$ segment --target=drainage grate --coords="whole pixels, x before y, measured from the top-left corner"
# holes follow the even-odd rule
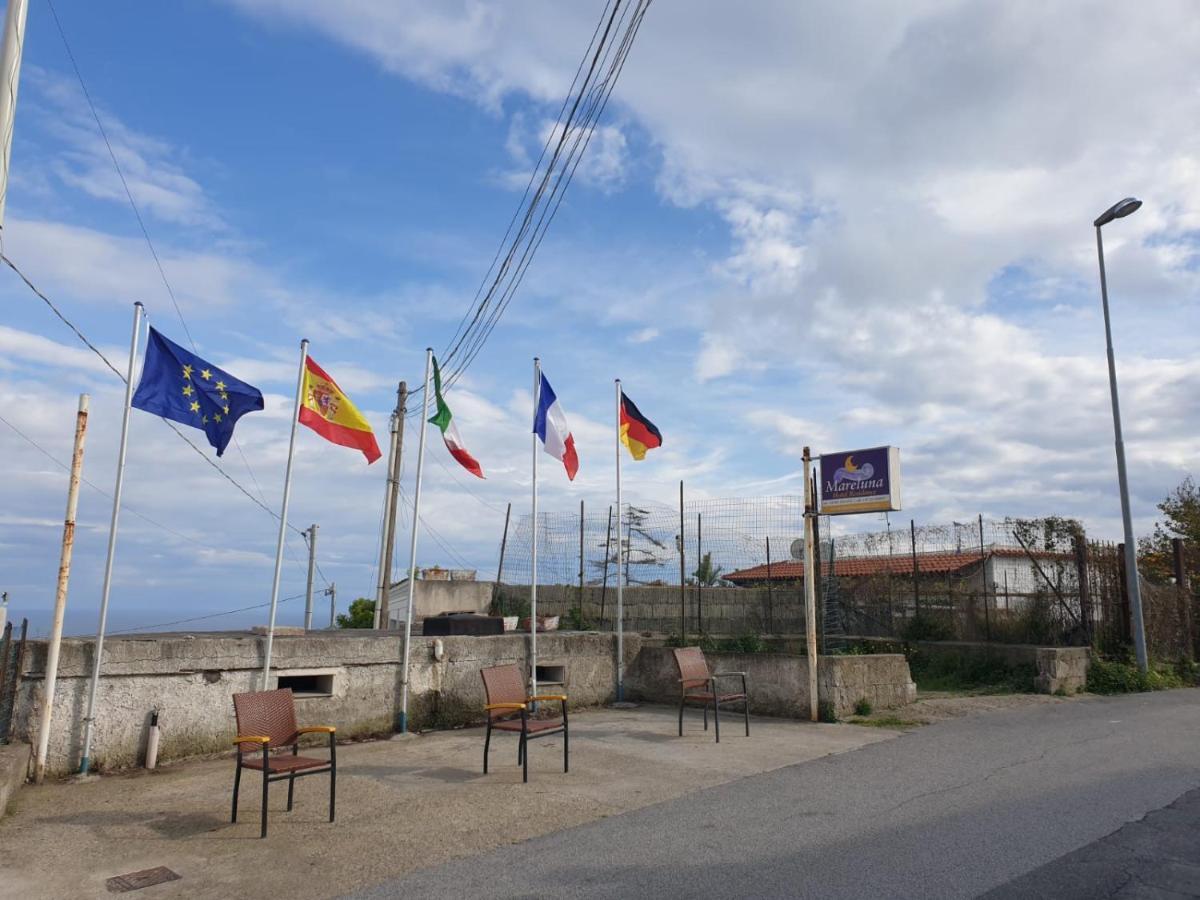
[[[180,875],[166,867],[161,866],[109,878],[106,882],[106,887],[110,893],[122,893],[136,890],[159,884],[181,879]]]

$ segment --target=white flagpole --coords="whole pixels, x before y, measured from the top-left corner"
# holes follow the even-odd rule
[[[2,40],[0,40],[0,228],[3,227],[14,124],[28,4],[26,0],[8,0]]]
[[[623,612],[624,554],[622,540],[623,530],[623,514],[621,480],[621,447],[620,432],[621,398],[621,379],[615,379],[616,427],[615,449],[616,453],[616,481],[617,529],[617,614],[616,619],[617,641],[617,702],[623,702],[624,674],[623,629]]]
[[[409,689],[409,662],[415,586],[419,516],[423,471],[423,464],[429,405],[431,370],[433,354],[432,348],[427,348],[422,406],[413,507],[413,522],[410,537],[410,563],[408,577],[408,588],[404,630],[402,672],[402,695],[399,728],[401,734],[407,733],[407,720]]]
[[[541,377],[539,357],[533,359],[534,367],[533,409],[534,417],[534,431],[532,437],[532,506],[531,529],[531,582],[530,607],[530,696],[537,696],[537,679],[536,675],[537,659],[537,553],[538,537],[537,484],[539,440],[536,430],[536,422],[539,409]]]
[[[89,772],[91,744],[93,737],[95,708],[100,672],[115,552],[129,428],[132,396],[134,388],[134,376],[143,310],[141,302],[134,302],[134,320],[127,371],[121,431],[119,443],[117,467],[106,559],[102,588],[98,628],[93,652],[91,681],[84,723],[84,733],[80,772],[85,775]]]
[[[303,338],[300,345],[301,351],[285,475],[275,562],[271,595],[269,620],[261,688],[264,692],[269,689],[269,675],[271,662],[283,556],[285,544],[292,468],[299,413],[302,404],[306,367],[308,340]]]

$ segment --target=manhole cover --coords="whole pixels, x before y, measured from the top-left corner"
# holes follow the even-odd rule
[[[112,877],[106,880],[106,887],[110,893],[122,893],[136,890],[159,884],[181,879],[180,875],[166,867],[161,866]]]

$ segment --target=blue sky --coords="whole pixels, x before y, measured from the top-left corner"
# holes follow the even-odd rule
[[[849,5],[834,11],[767,2],[750,9],[659,1],[652,8],[587,159],[508,314],[449,401],[489,480],[468,486],[436,441],[430,443],[425,515],[448,549],[423,537],[420,562],[494,568],[505,503],[527,512],[530,357],[540,355],[576,431],[582,470],[574,486],[546,467],[542,509],[612,502],[611,386],[614,375],[665,434],[665,448],[626,470],[628,497],[669,503],[682,477],[697,498],[775,493],[794,488],[799,452],[888,443],[903,448],[906,512],[925,522],[1007,515],[1072,514],[1109,537],[1120,528],[1090,219],[1125,194],[1143,196],[1145,209],[1106,231],[1137,525],[1147,531],[1158,499],[1197,465],[1200,365],[1196,357],[1200,164],[1194,18],[1183,4],[1102,5],[1104,16],[948,2]],[[111,8],[60,0],[57,9],[200,353],[264,389],[268,409],[243,420],[222,465],[273,508],[278,504],[299,338],[373,421],[382,444],[396,379],[419,382],[425,345],[444,346],[483,277],[600,11],[587,4],[404,3],[237,0]],[[124,360],[132,300],[144,302],[154,324],[181,344],[187,341],[80,92],[47,6],[30,9],[3,248],[112,359]],[[111,617],[115,630],[248,606],[268,599],[274,535],[271,518],[236,492],[154,418],[134,413],[126,504],[172,531],[123,513]],[[62,461],[67,459],[77,393],[93,395],[85,477],[110,491],[120,412],[120,385],[10,272],[0,278],[0,414]],[[346,600],[371,590],[384,472],[302,429],[290,519],[321,524],[321,568]],[[9,474],[0,521],[1,579],[17,614],[44,629],[53,597],[65,476],[6,426],[0,429]],[[105,497],[84,489],[67,631],[94,629],[109,509]],[[303,566],[288,558],[282,595],[303,591]],[[252,625],[265,615],[257,611],[209,620],[212,628]],[[298,622],[299,604],[290,601],[279,621]],[[1066,64],[1087,50],[1091,69]],[[840,527],[878,528],[868,516]]]

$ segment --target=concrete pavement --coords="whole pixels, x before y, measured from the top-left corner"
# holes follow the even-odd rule
[[[171,765],[149,773],[107,776],[86,784],[58,783],[24,787],[15,798],[13,814],[0,822],[0,897],[49,898],[109,897],[104,881],[110,877],[166,865],[182,878],[138,891],[138,898],[221,898],[264,895],[320,899],[381,882],[402,873],[600,819],[770,770],[853,749],[894,736],[894,732],[768,719],[752,719],[752,738],[743,738],[739,716],[724,718],[720,745],[701,729],[700,711],[689,712],[684,738],[677,737],[674,711],[659,706],[628,710],[589,710],[571,714],[571,774],[562,773],[562,739],[548,736],[530,744],[530,782],[522,785],[512,735],[494,735],[489,776],[481,775],[483,732],[478,728],[339,747],[338,822],[326,823],[327,780],[318,776],[297,781],[295,811],[285,812],[287,784],[272,785],[270,836],[259,841],[258,776],[245,773],[238,825],[228,824],[234,762],[229,758]]]
[[[418,872],[353,895],[357,898],[561,897],[566,898],[776,897],[851,898],[888,897],[955,898],[977,896],[1105,836],[1200,786],[1200,692],[1182,690],[1111,698],[1088,698],[948,721],[848,753],[749,777],[631,812]]]

